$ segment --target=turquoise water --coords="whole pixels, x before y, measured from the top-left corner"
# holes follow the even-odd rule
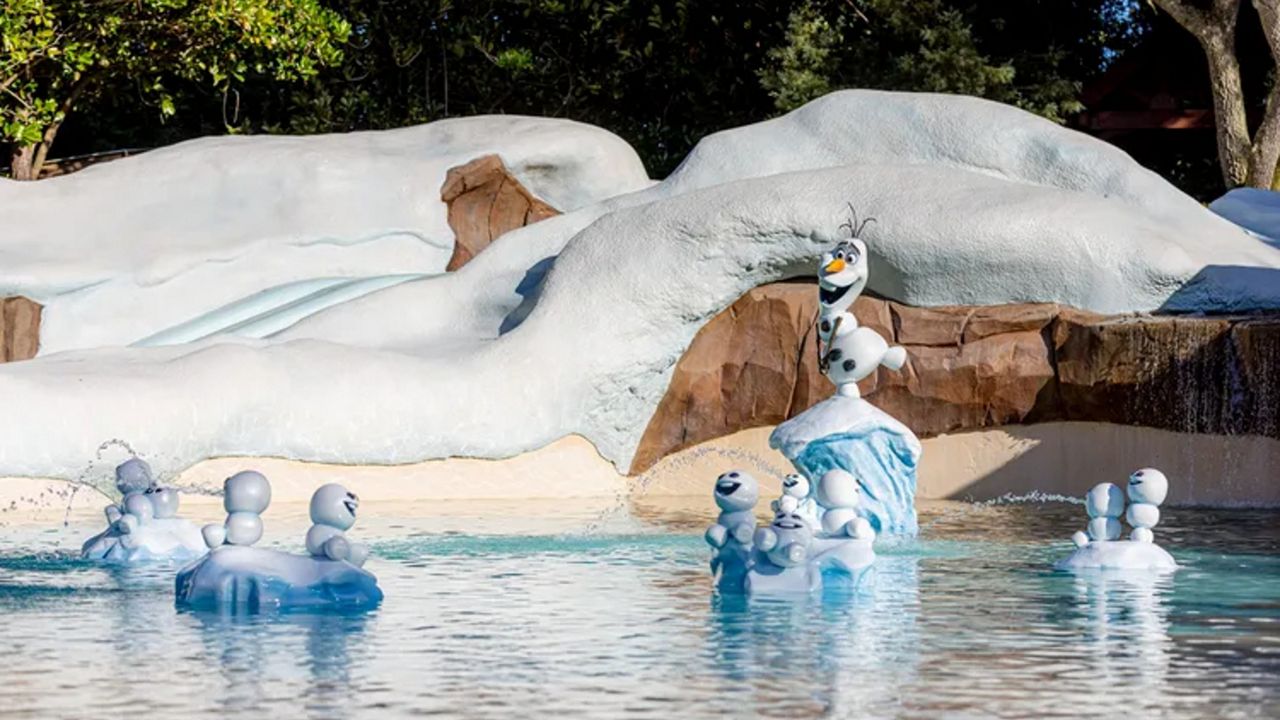
[[[398,517],[386,507],[362,537],[374,541],[371,564],[388,598],[379,610],[365,615],[226,616],[177,612],[172,604],[172,568],[108,569],[74,559],[72,550],[93,526],[0,527],[0,639],[5,649],[0,704],[4,718],[110,717],[378,718],[407,716],[512,717],[1073,717],[1119,713],[1141,717],[1278,717],[1280,708],[1280,521],[1278,513],[1168,510],[1156,536],[1187,567],[1171,577],[1075,577],[1048,569],[1066,551],[1081,509],[1064,506],[955,507],[923,512],[921,540],[883,548],[870,593],[782,602],[715,598],[709,589],[701,527],[711,515],[700,503],[623,512],[590,536],[577,532],[590,518],[485,522],[482,535],[445,532],[458,518]],[[295,549],[305,525],[298,520],[270,522],[268,542]]]

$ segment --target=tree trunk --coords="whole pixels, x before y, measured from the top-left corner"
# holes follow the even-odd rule
[[[1186,0],[1153,0],[1155,4],[1170,14],[1179,24],[1196,38],[1205,53],[1209,68],[1219,159],[1225,183],[1228,188],[1239,187],[1250,179],[1251,155],[1252,151],[1245,110],[1244,94],[1241,84],[1239,64],[1235,54],[1235,34],[1240,0],[1213,0],[1209,8],[1204,9]]]
[[[1270,87],[1262,121],[1254,136],[1250,156],[1250,174],[1247,182],[1250,186],[1271,189],[1276,181],[1277,165],[1280,161],[1280,80],[1273,79]],[[1254,0],[1253,4],[1258,14],[1274,63],[1280,69],[1280,3],[1275,0]]]
[[[1250,141],[1239,64],[1234,51],[1234,36],[1225,34],[1215,29],[1200,37],[1208,62],[1220,163],[1224,180],[1228,188],[1237,187],[1246,183],[1250,175]]]
[[[38,173],[32,172],[37,148],[33,145],[19,146],[15,145],[11,154],[11,172],[13,180],[36,180]]]

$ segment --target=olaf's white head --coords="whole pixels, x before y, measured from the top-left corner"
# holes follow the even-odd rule
[[[329,483],[317,489],[310,502],[310,516],[313,523],[335,528],[344,531],[352,527],[355,523],[359,500],[355,494],[350,492],[342,485],[335,483]]]
[[[1159,506],[1166,499],[1168,491],[1168,480],[1162,472],[1153,468],[1143,468],[1132,473],[1129,477],[1127,487],[1127,492],[1130,502]]]
[[[850,238],[842,241],[821,256],[818,274],[820,288],[819,299],[823,314],[828,315],[845,311],[864,290],[868,277],[867,249],[864,242],[857,238]]]
[[[717,477],[714,493],[716,503],[722,510],[732,512],[748,510],[755,506],[759,498],[759,488],[758,481],[748,473],[738,470],[732,470]]]
[[[856,478],[850,473],[842,469],[836,468],[825,473],[818,481],[815,496],[818,504],[825,509],[842,508],[858,508],[861,504],[861,489]]]

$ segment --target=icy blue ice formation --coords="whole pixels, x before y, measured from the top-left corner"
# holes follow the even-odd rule
[[[832,469],[842,469],[856,476],[862,493],[861,510],[878,534],[914,535],[918,528],[914,503],[917,464],[921,453],[920,442],[905,425],[860,398],[836,395],[778,426],[770,437],[770,446],[781,451],[812,483]]]
[[[279,610],[361,610],[374,608],[383,601],[383,594],[372,574],[345,561],[324,559],[247,546],[225,545],[210,551],[207,556],[180,571],[175,584],[177,606],[188,609],[257,612]]]

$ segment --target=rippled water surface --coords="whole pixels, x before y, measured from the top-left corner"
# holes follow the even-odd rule
[[[374,543],[371,564],[388,597],[380,609],[367,615],[218,616],[176,612],[172,600],[172,568],[106,569],[73,558],[80,539],[94,530],[92,521],[0,527],[1,715],[6,718],[136,717],[350,718],[434,715],[483,718],[566,717],[1034,717],[1118,714],[1142,717],[1280,717],[1280,513],[1168,510],[1156,536],[1186,567],[1170,578],[1068,575],[1048,568],[1068,550],[1081,508],[1056,505],[926,507],[919,541],[881,547],[874,585],[869,593],[781,602],[713,598],[700,531],[711,515],[701,502],[666,501],[617,514],[590,536],[591,513],[544,505],[534,520],[509,507],[368,507],[355,532]],[[305,526],[300,507],[291,514],[271,508],[268,543],[296,549]]]

